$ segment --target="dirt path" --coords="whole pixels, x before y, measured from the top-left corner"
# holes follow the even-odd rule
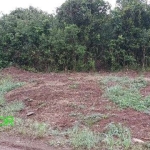
[[[1,133],[0,136],[0,150],[6,150],[4,149],[9,150],[70,150],[67,148],[56,148],[49,146],[51,145],[46,144],[45,140],[44,139],[38,140],[26,138],[24,136],[24,138],[22,137],[10,135],[6,133]]]
[[[108,116],[108,117],[98,122],[92,126],[92,130],[100,132],[104,130],[107,124],[112,122],[121,123],[130,128],[132,132],[133,138],[138,138],[143,140],[150,139],[150,115],[144,114],[131,109],[120,110],[117,106],[106,99],[102,97],[103,92],[100,87],[99,80],[101,76],[108,75],[108,73],[100,73],[102,74],[94,73],[59,73],[61,74],[53,73],[46,74],[38,73],[32,73],[16,68],[13,67],[2,70],[1,72],[4,76],[11,75],[15,80],[20,81],[26,82],[25,86],[7,93],[5,98],[9,101],[19,100],[24,102],[26,106],[24,111],[20,112],[19,117],[23,118],[27,118],[27,113],[31,111],[35,112],[35,115],[28,117],[35,120],[43,121],[49,124],[54,128],[59,129],[67,129],[73,126],[76,122],[80,122],[83,126],[85,123],[80,120],[78,115],[86,116],[91,114],[98,113],[104,114]],[[15,150],[25,149],[28,150],[52,150],[57,148],[45,147],[48,145],[42,143],[38,145],[39,141],[33,141],[22,139],[20,143],[15,142],[19,140],[18,137],[6,137],[0,140],[0,149],[4,150],[3,147],[9,150],[9,147],[6,146],[10,145]],[[123,75],[128,75],[134,77],[138,75],[138,74],[134,72],[130,72],[124,73],[120,72],[115,74],[122,76]],[[148,88],[143,90],[145,93],[150,94],[150,87],[146,87]],[[150,78],[150,74],[146,73],[146,78]],[[31,99],[33,101],[28,102],[27,99]],[[16,139],[16,141],[12,140]],[[22,147],[20,148],[20,144]]]

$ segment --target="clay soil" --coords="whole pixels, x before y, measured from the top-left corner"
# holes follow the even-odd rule
[[[107,117],[101,120],[92,126],[91,127],[92,130],[102,132],[108,124],[112,122],[117,123],[121,123],[126,126],[130,128],[132,133],[132,137],[140,139],[146,141],[150,141],[150,115],[139,112],[132,109],[121,109],[107,99],[103,97],[103,91],[99,83],[101,76],[112,74],[120,76],[126,76],[135,77],[139,74],[133,71],[114,73],[50,73],[34,73],[28,72],[18,68],[11,67],[6,69],[5,69],[0,72],[3,75],[8,75],[12,76],[14,80],[23,82],[27,83],[22,87],[9,92],[5,96],[6,100],[9,102],[16,100],[23,101],[26,105],[25,109],[18,114],[19,117],[24,118],[30,118],[37,121],[41,122],[45,122],[51,125],[54,129],[58,129],[63,130],[73,127],[79,121],[79,117],[72,114],[81,114],[85,116],[96,113],[99,113],[107,115]],[[4,133],[1,133],[0,143],[1,147],[10,145],[10,149],[14,150],[27,149],[25,146],[20,148],[16,142],[18,138],[23,141],[27,141],[23,144],[27,143],[28,139],[23,140],[17,135],[12,136],[8,136]],[[143,95],[150,95],[150,86],[147,87],[141,91]],[[50,147],[48,148],[44,145],[40,144],[41,148],[37,149],[37,150],[41,150],[45,149],[54,150]],[[150,78],[150,73],[143,74],[148,81]],[[27,117],[28,112],[34,112],[34,115]],[[34,140],[32,141],[36,143],[40,141]],[[10,144],[12,140],[16,140],[12,142],[14,145]],[[79,122],[84,126],[84,122]],[[28,98],[32,101],[27,101]],[[33,150],[31,147],[27,148]],[[36,150],[34,145],[34,149]]]

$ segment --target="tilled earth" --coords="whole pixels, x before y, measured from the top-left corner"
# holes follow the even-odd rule
[[[49,124],[54,128],[60,129],[67,129],[73,126],[78,122],[84,125],[84,123],[79,119],[78,114],[85,116],[95,113],[105,114],[107,117],[94,124],[91,128],[92,130],[101,132],[105,130],[106,125],[112,122],[117,123],[121,123],[130,128],[132,133],[132,137],[146,141],[150,141],[150,115],[145,114],[131,109],[125,109],[121,110],[114,104],[103,97],[103,91],[100,85],[99,81],[102,77],[110,74],[114,75],[123,76],[123,75],[133,77],[139,76],[136,72],[131,71],[127,72],[111,73],[34,73],[28,72],[18,68],[11,67],[1,71],[1,75],[9,75],[13,77],[17,81],[26,82],[25,86],[7,93],[5,97],[8,102],[16,100],[23,101],[26,106],[24,110],[20,112],[19,117],[23,118],[27,118],[27,115],[30,112],[34,112],[34,115],[29,116],[28,118],[42,122],[45,122]],[[30,143],[28,148],[15,146],[15,141],[13,145],[7,143],[11,143],[12,139],[18,138],[19,137],[14,135],[14,138],[1,134],[0,145],[0,149],[4,149],[9,150],[8,145],[11,150],[30,149],[30,150],[35,149],[30,147]],[[150,95],[150,85],[144,89],[141,90],[142,94],[146,95]],[[150,78],[150,73],[145,73],[145,77],[148,81]],[[43,150],[42,148],[36,149],[34,150]],[[27,101],[28,98],[31,101]],[[42,146],[42,144],[39,145]]]

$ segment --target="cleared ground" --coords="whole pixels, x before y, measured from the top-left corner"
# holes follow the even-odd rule
[[[39,73],[33,73],[22,70],[17,68],[12,67],[3,70],[0,72],[2,76],[10,76],[17,82],[25,82],[25,85],[19,88],[13,90],[9,92],[4,96],[8,103],[16,100],[21,101],[25,104],[25,108],[18,113],[16,117],[24,119],[30,119],[35,120],[39,122],[44,122],[50,126],[52,130],[61,132],[66,131],[77,125],[82,128],[87,127],[93,131],[101,133],[105,132],[107,124],[114,123],[120,123],[127,127],[131,130],[132,138],[140,139],[146,142],[150,140],[150,115],[130,108],[122,109],[103,95],[104,89],[100,83],[103,77],[108,76],[108,75],[121,77],[124,76],[129,76],[130,78],[134,78],[139,76],[139,74],[135,72],[131,71],[127,72],[111,73],[51,73],[47,74]],[[8,132],[1,132],[0,149],[4,149],[9,150],[8,146],[12,150],[27,149],[31,150],[64,149],[73,149],[70,145],[59,143],[53,143],[50,141],[55,141],[61,137],[55,137],[54,134],[49,134],[41,139],[35,138],[30,137],[16,133],[15,135],[10,132],[8,137],[6,134]],[[141,94],[144,96],[150,95],[150,84],[140,90]],[[150,78],[150,73],[143,74],[145,79],[149,82]],[[99,117],[94,120],[89,120],[90,116],[96,115]],[[63,137],[63,140],[67,140],[68,136],[67,135]],[[37,147],[36,142],[39,143],[40,140],[41,144]],[[17,143],[18,138],[23,142]],[[30,112],[34,113],[31,115],[27,116]]]

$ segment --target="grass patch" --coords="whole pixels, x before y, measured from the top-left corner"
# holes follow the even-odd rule
[[[22,120],[24,119],[16,118],[15,122],[15,126],[13,130],[14,130],[15,133],[18,133],[23,135],[32,137],[36,138],[40,138],[44,137],[48,135],[49,126],[45,123],[39,123],[39,122],[28,119]]]
[[[5,78],[1,76],[0,79],[0,115],[1,117],[14,116],[16,112],[20,111],[20,110],[24,109],[25,106],[24,105],[22,102],[16,101],[9,103],[6,102],[4,98],[4,95],[8,92],[23,85],[24,85],[24,83],[16,82],[13,81],[11,77],[5,77]],[[2,126],[0,129],[0,131],[6,131],[11,129],[13,127],[7,126],[9,127]]]
[[[4,96],[2,95],[0,95],[0,107],[4,106],[5,102]]]
[[[20,87],[24,85],[24,83],[18,82],[14,82],[11,77],[7,77],[3,78],[1,76],[0,85],[0,116],[5,116],[14,115],[14,113],[23,109],[24,109],[24,104],[22,102],[16,101],[9,103],[6,102],[4,98],[4,95],[8,92],[16,88]]]
[[[134,144],[132,143],[132,139],[130,129],[126,127],[119,123],[111,123],[106,126],[105,132],[102,133],[91,131],[90,128],[84,127],[81,128],[77,125],[76,125],[72,128],[64,131],[58,130],[49,129],[49,132],[52,137],[53,135],[53,140],[51,140],[47,143],[51,146],[58,147],[70,147],[70,146],[74,148],[72,149],[79,150],[84,150],[82,149],[91,150],[100,150],[98,149],[107,150],[136,150],[137,147],[137,150],[148,150],[149,146],[149,144],[140,144],[136,143]]]
[[[106,136],[104,140],[109,150],[110,149],[112,150],[117,149],[129,149],[129,148],[131,145],[131,134],[129,129],[125,127],[120,124],[116,124],[112,123],[108,125],[107,128]]]
[[[71,131],[69,135],[70,137],[70,142],[72,146],[76,149],[87,149],[89,150],[95,147],[96,147],[96,146],[100,141],[100,140],[99,136],[95,133],[86,128],[84,129],[80,129],[77,127],[75,128]]]
[[[4,94],[16,88],[20,87],[24,85],[24,83],[20,82],[14,82],[11,77],[7,77],[0,80],[0,94]]]
[[[108,115],[106,115],[98,113],[95,113],[88,115],[84,117],[83,117],[82,121],[83,119],[84,124],[90,127],[101,120],[104,119],[108,118]]]
[[[109,77],[105,77],[102,81],[101,79],[101,83],[103,83],[105,87],[105,91],[104,96],[109,98],[111,100],[117,104],[122,108],[126,108],[129,107],[134,109],[138,111],[145,111],[149,112],[150,110],[150,96],[144,97],[140,94],[140,89],[141,89],[147,86],[148,84],[143,78],[139,78],[131,79],[128,77],[117,77],[107,76]],[[113,83],[112,85],[109,83]],[[107,86],[110,85],[109,87]]]
[[[23,102],[15,101],[7,104],[6,102],[5,106],[4,104],[0,111],[0,116],[8,116],[13,115],[17,112],[22,110],[26,107],[25,106]]]

